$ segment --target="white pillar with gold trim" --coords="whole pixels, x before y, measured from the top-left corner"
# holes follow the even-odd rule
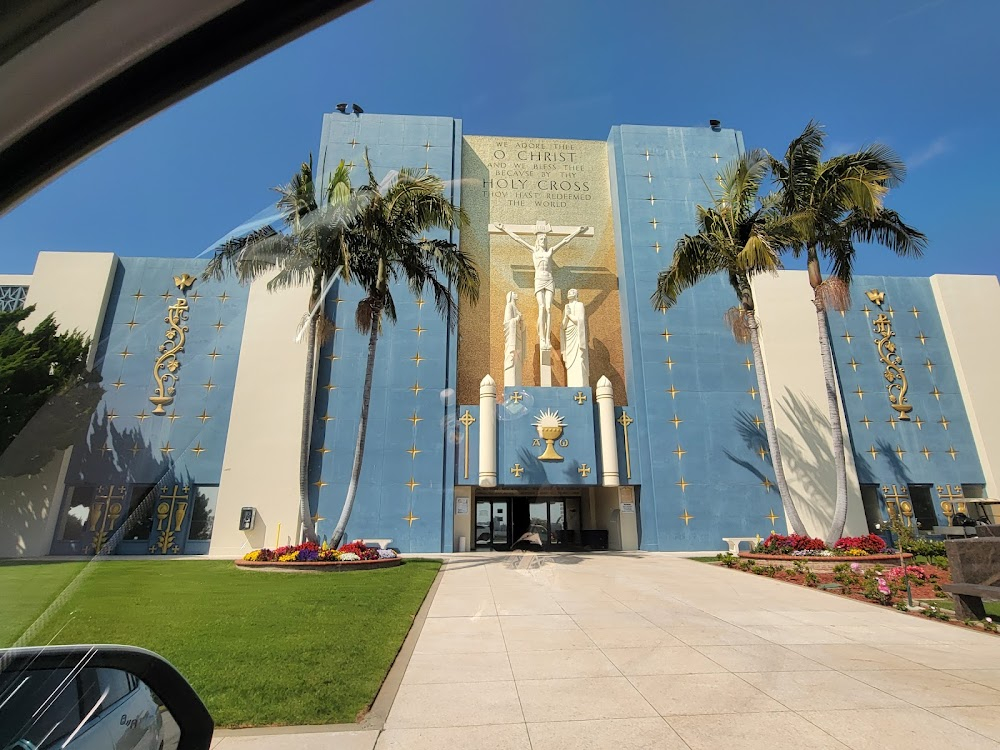
[[[496,383],[488,373],[481,381],[480,390],[479,443],[479,487],[495,487],[497,483],[496,452],[496,400],[497,392]]]
[[[614,412],[614,398],[612,384],[606,376],[602,376],[596,384],[595,395],[598,406],[599,429],[602,464],[602,485],[608,487],[618,487],[620,482]]]

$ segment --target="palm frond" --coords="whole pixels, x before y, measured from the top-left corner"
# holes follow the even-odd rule
[[[869,243],[877,243],[886,247],[898,255],[908,257],[920,257],[927,244],[927,236],[905,223],[896,211],[884,208],[872,216],[862,216],[855,213],[850,214],[844,221],[844,228],[854,240]]]

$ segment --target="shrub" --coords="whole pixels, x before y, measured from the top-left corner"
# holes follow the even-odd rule
[[[818,575],[810,569],[807,569],[804,581],[807,587],[816,587],[820,584],[820,579]]]
[[[862,554],[881,554],[886,548],[886,543],[882,538],[874,534],[858,537],[845,537],[838,540],[834,546],[834,550],[840,550],[845,551],[849,554],[858,554],[853,550],[860,550]]]
[[[923,538],[913,538],[912,535],[902,535],[900,541],[900,546],[903,551],[916,555],[928,557],[942,556],[946,556],[946,550],[944,541],[935,541]]]
[[[344,554],[353,554],[357,556],[357,559],[364,560],[375,560],[379,559],[378,550],[369,548],[360,541],[356,541],[343,545],[339,548],[341,555],[341,560],[345,559]]]
[[[929,618],[945,621],[950,619],[947,613],[940,609],[935,605],[932,604],[923,609],[922,613]]]
[[[934,555],[930,557],[929,562],[931,565],[944,570],[948,570],[949,566],[948,559],[946,555]]]
[[[913,565],[909,565],[904,568],[898,566],[885,571],[884,576],[890,580],[894,580],[902,578],[905,572],[909,577],[915,580],[928,580],[928,573],[921,567]]]
[[[717,558],[721,563],[721,564],[728,568],[733,568],[740,562],[738,557],[728,552],[717,554]]]
[[[790,555],[796,552],[819,552],[826,549],[826,543],[821,539],[794,534],[786,536],[772,533],[768,538],[762,541],[754,548],[755,552],[762,554],[771,554]]]

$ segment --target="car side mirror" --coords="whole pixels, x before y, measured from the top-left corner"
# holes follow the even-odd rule
[[[117,750],[210,750],[214,726],[212,718],[195,691],[172,665],[154,652],[134,647],[111,645],[84,645],[0,649],[0,750],[41,750],[48,747],[70,750],[108,747]]]

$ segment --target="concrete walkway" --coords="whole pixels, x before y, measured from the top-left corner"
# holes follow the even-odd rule
[[[653,748],[703,750],[755,746],[918,750],[1000,748],[1000,638],[775,581],[662,554],[514,554],[506,556],[451,556],[382,733],[270,736],[261,748],[303,747],[360,748],[546,748]],[[252,749],[251,738],[226,738],[216,745],[224,750]]]

